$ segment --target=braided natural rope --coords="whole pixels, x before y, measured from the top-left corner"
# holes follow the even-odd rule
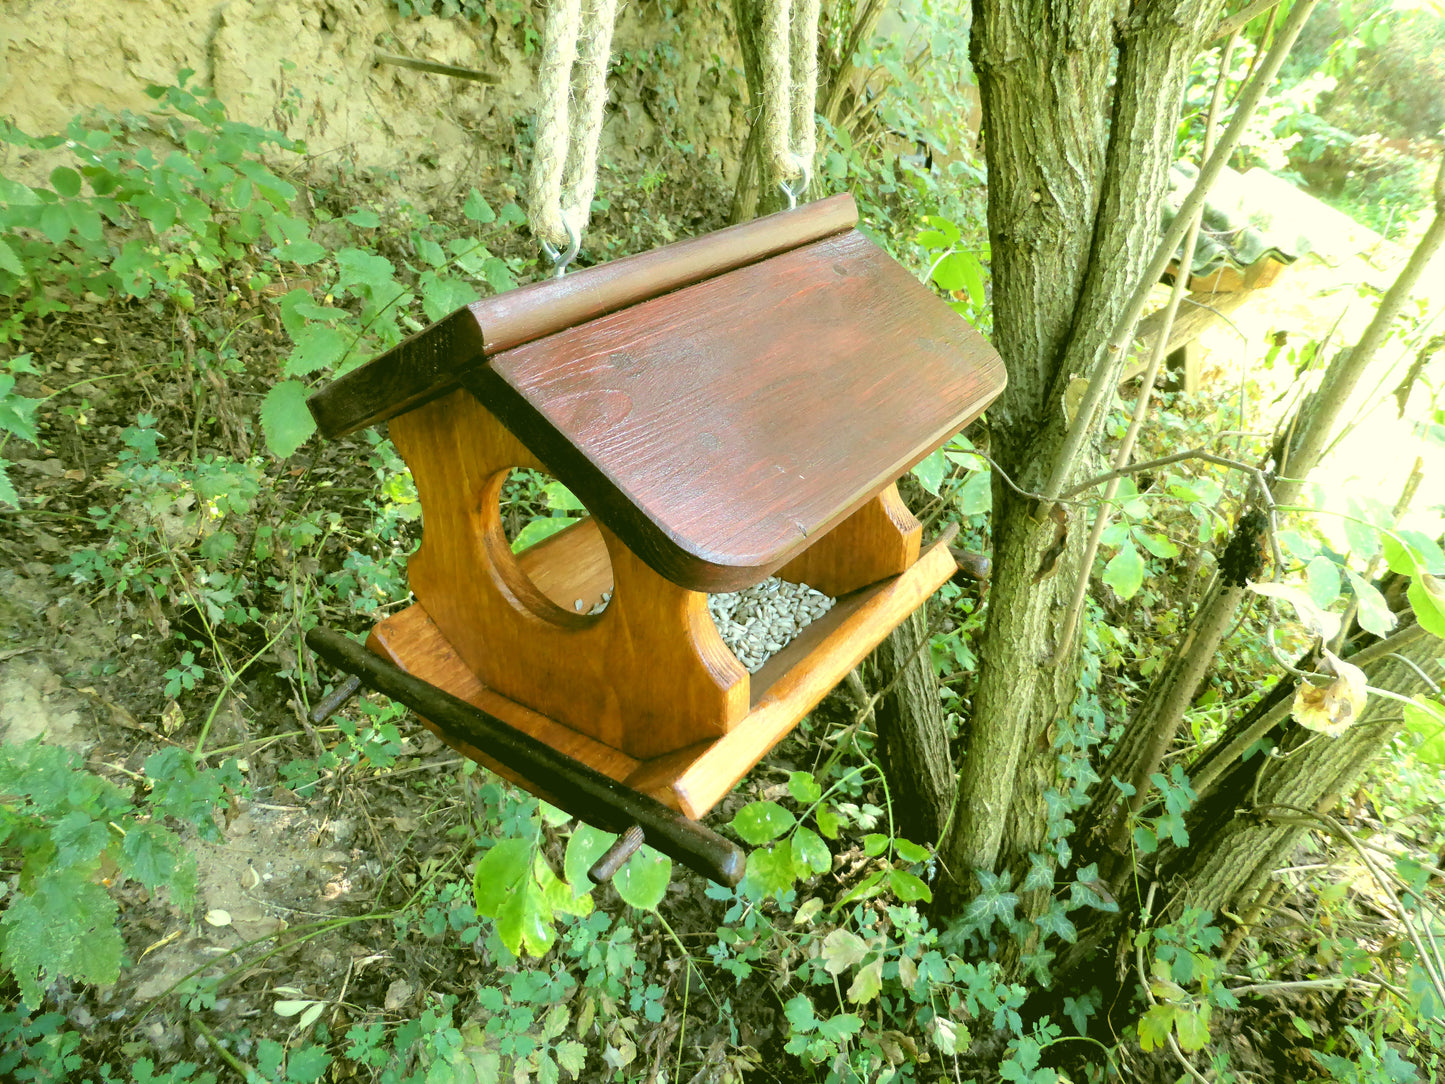
[[[606,100],[606,78],[617,0],[591,0],[584,15],[581,0],[554,0],[545,23],[539,74],[539,101],[531,178],[528,221],[535,237],[560,248],[568,243],[568,224],[580,235],[587,222],[596,181],[596,164]],[[579,85],[575,111],[570,109],[574,76]]]
[[[817,49],[817,33],[820,11],[820,0],[796,0],[791,32],[792,83],[792,147],[800,167],[810,171],[816,149],[816,103],[818,68]]]
[[[762,0],[760,54],[763,79],[762,134],[765,161],[774,181],[796,178],[811,168],[816,145],[817,30],[821,0]]]

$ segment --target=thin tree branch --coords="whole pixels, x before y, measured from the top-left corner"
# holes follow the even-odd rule
[[[1203,214],[1202,205],[1190,223],[1177,264],[1177,269],[1169,298],[1142,377],[1132,417],[1114,457],[1114,467],[1127,467],[1146,414],[1171,330],[1190,277]],[[1071,601],[1061,622],[1053,662],[1057,665],[1062,663],[1071,650],[1073,633],[1082,608],[1103,533],[1111,520],[1112,502],[1117,493],[1121,479],[1117,477],[1108,481],[1081,561]],[[1220,75],[1216,82],[1206,120],[1201,156],[1206,161],[1212,152],[1216,125],[1221,104],[1227,66],[1236,39],[1232,34],[1224,47]]]
[[[1258,0],[1235,15],[1222,18],[1212,35],[1211,41],[1216,41],[1234,34],[1242,29],[1249,22],[1278,5],[1282,0]]]

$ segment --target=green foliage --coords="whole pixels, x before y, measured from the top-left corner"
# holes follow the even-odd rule
[[[118,787],[80,768],[75,754],[58,747],[32,742],[24,744],[0,744],[0,795],[0,853],[21,866],[19,885],[0,920],[0,962],[15,978],[27,1007],[38,1008],[49,985],[62,976],[105,986],[117,980],[124,948],[115,923],[118,911],[106,888],[124,880],[134,880],[149,891],[164,890],[178,906],[188,906],[195,893],[195,860],[161,824],[170,815],[215,834],[211,812],[221,793],[223,776],[200,772],[179,749],[155,754],[145,764],[151,791],[139,804]]]

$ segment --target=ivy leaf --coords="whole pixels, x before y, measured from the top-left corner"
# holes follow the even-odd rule
[[[306,387],[297,380],[284,380],[273,386],[267,393],[262,404],[260,416],[267,447],[276,457],[284,459],[293,454],[315,431],[315,422],[306,405]]]
[[[991,473],[988,469],[972,473],[960,490],[955,502],[960,513],[966,515],[984,514],[992,510],[992,499]]]
[[[632,906],[647,911],[655,910],[662,899],[671,880],[672,860],[649,847],[643,846],[612,879],[620,899]]]
[[[791,812],[772,801],[757,801],[746,806],[735,815],[731,823],[733,828],[745,842],[755,845],[766,843],[782,835],[794,826],[797,820]]]
[[[1142,585],[1144,570],[1144,563],[1130,538],[1107,565],[1102,580],[1112,588],[1121,601],[1126,601],[1134,596]]]

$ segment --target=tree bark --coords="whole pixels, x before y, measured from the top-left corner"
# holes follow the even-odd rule
[[[1354,787],[1363,770],[1386,749],[1402,727],[1401,703],[1372,693],[1359,719],[1342,735],[1334,739],[1287,721],[1276,729],[1277,755],[1255,755],[1220,778],[1210,795],[1201,797],[1189,822],[1195,845],[1176,854],[1161,854],[1170,867],[1170,881],[1185,886],[1173,910],[1177,914],[1187,907],[1200,907],[1218,914],[1227,909],[1249,909],[1276,870],[1287,863],[1311,824],[1279,823],[1270,807],[1287,806],[1325,814]],[[1445,641],[1426,634],[1364,668],[1371,686],[1406,696],[1435,691],[1420,672],[1438,684],[1445,676],[1439,660],[1445,652]]]
[[[890,788],[895,828],[903,837],[927,846],[938,842],[954,805],[956,784],[937,680],[928,648],[929,630],[925,607],[918,610],[888,636],[863,665],[864,686],[880,697],[873,710],[880,757]]]
[[[1063,393],[1074,376],[1123,361],[1106,353],[1108,336],[1153,250],[1183,85],[1213,9],[1205,0],[1172,0],[1132,14],[1122,2],[1059,4],[1038,0],[976,0],[971,50],[980,81],[988,171],[995,342],[1008,367],[1010,386],[990,411],[991,447],[1002,468],[1026,490],[1047,478],[1068,427]],[[994,562],[979,684],[965,730],[956,819],[943,848],[946,866],[955,873],[1019,864],[1043,845],[1047,820],[1039,794],[1053,782],[1056,759],[1049,733],[1074,702],[1079,661],[1076,641],[1055,666],[1053,632],[1078,572],[1084,533],[1046,517],[996,478],[994,488]],[[943,894],[960,903],[968,888],[957,884]]]

